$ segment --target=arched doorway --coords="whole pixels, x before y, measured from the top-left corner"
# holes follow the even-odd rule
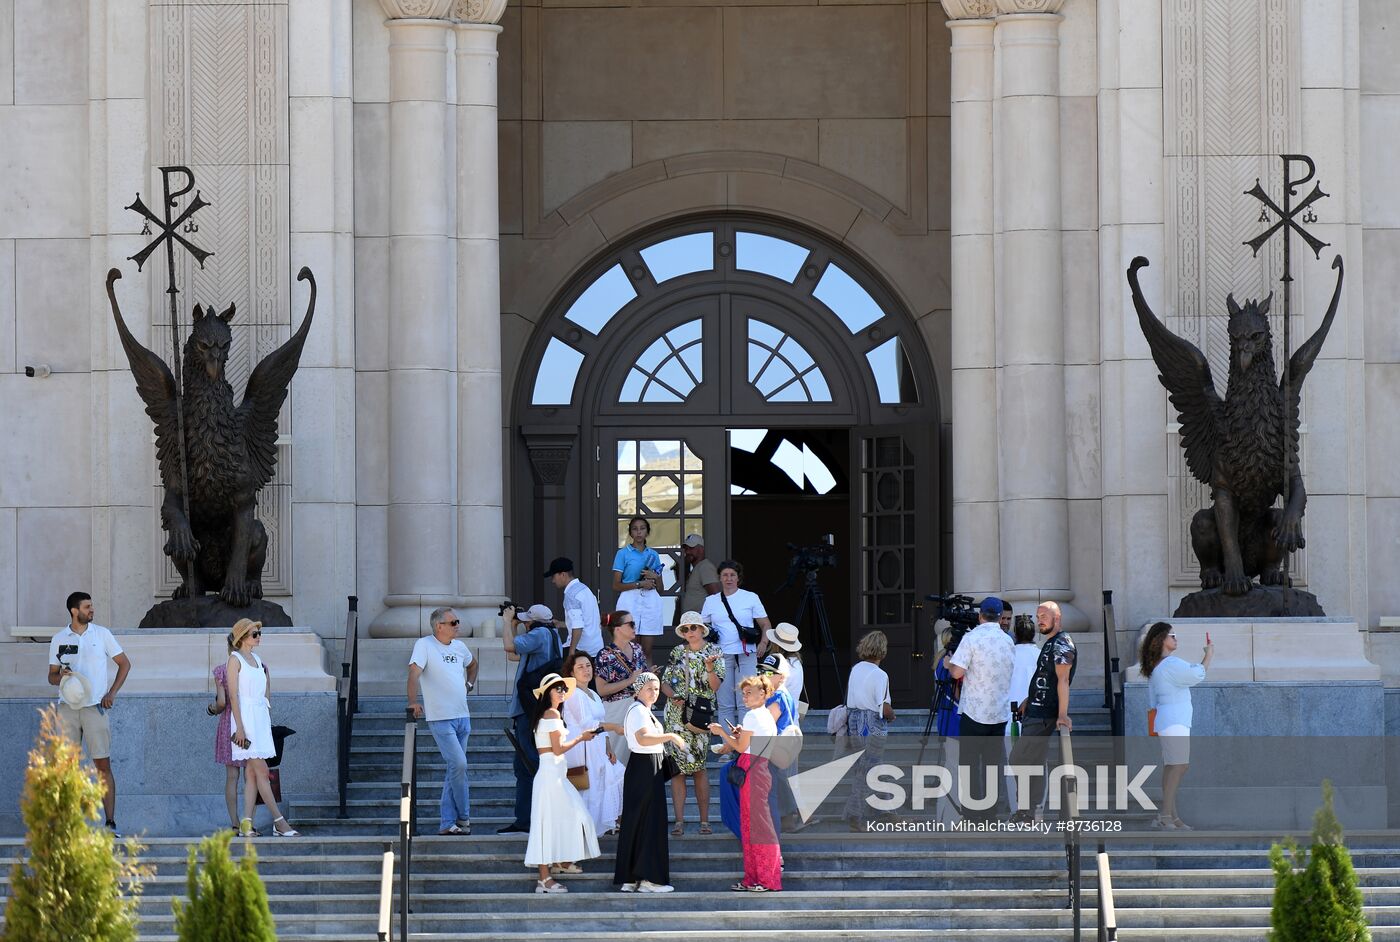
[[[813,545],[832,535],[838,562],[817,572],[831,629],[830,648],[810,620],[802,625],[809,690],[818,703],[834,702],[861,633],[877,627],[889,635],[892,693],[899,702],[929,702],[932,638],[914,603],[940,587],[938,446],[939,400],[926,350],[909,315],[864,264],[819,235],[764,219],[729,216],[672,222],[611,247],[580,273],[541,320],[525,352],[513,403],[517,475],[512,479],[513,571],[531,576],[553,555],[570,555],[606,609],[612,602],[611,559],[632,514],[643,513],[653,522],[652,541],[666,563],[668,593],[680,594],[680,542],[688,533],[702,533],[710,559],[739,558],[746,566],[746,585],[761,595],[774,621],[793,620],[804,593],[804,574],[780,590],[796,545]]]

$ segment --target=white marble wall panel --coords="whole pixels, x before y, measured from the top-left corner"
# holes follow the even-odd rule
[[[89,78],[93,89],[93,98],[107,100],[135,100],[143,105],[147,90],[147,67],[146,63],[148,20],[148,10],[146,0],[106,0],[97,10],[103,17],[105,32],[101,54],[102,70],[91,66]],[[100,79],[102,95],[96,94]]]
[[[0,106],[14,104],[14,10],[15,0],[0,0]]]
[[[1100,420],[1100,377],[1097,365],[1069,365],[1064,368],[1066,457],[1067,469],[1067,496],[1073,500],[1097,499],[1102,493],[1102,480],[1100,462],[1101,433]]]
[[[294,624],[314,626],[323,638],[344,638],[346,596],[362,590],[356,585],[356,511],[352,503],[326,503],[299,501],[292,505],[292,524],[299,538],[293,542],[292,570],[297,573],[298,583],[288,611]]]
[[[381,503],[371,504],[362,498],[355,509],[355,587],[360,599],[359,607],[362,636],[367,636],[369,627],[386,609],[384,601],[388,593],[388,547],[387,507]]]
[[[101,616],[98,621],[113,627],[131,627],[137,625],[144,614],[157,600],[150,590],[158,576],[152,569],[153,555],[146,550],[151,540],[151,512],[149,506],[108,506],[93,508],[93,588],[84,590],[94,595],[110,620],[104,623]],[[112,559],[112,565],[104,567],[97,565],[100,558]],[[105,576],[107,586],[101,586]]]
[[[1368,556],[1370,567],[1375,573],[1385,575],[1370,581],[1368,596],[1371,612],[1378,617],[1391,616],[1400,612],[1400,580],[1393,578],[1393,574],[1400,572],[1400,497],[1371,497],[1367,502],[1367,514]]]
[[[358,371],[387,370],[389,338],[389,320],[386,314],[389,308],[389,239],[377,238],[355,238],[355,286],[354,293],[356,320],[356,367]]]
[[[376,102],[387,103],[389,99],[389,32],[384,25],[385,17],[383,8],[377,0],[352,0],[353,66],[353,97],[356,102]]]
[[[633,163],[632,127],[629,122],[606,121],[547,121],[542,124],[543,198],[544,213],[552,212],[574,196],[611,175],[630,168]]]
[[[0,401],[6,404],[0,415],[0,442],[26,443],[23,448],[0,448],[0,506],[37,507],[83,507],[89,503],[91,492],[88,464],[71,459],[71,445],[87,441],[91,424],[89,397],[90,381],[86,374],[56,374],[44,380],[28,379],[21,373],[0,375]]]
[[[292,401],[292,423],[297,429],[294,452],[295,467],[292,477],[293,502],[353,502],[355,498],[355,468],[352,460],[355,425],[354,377],[351,371],[332,368],[301,367],[294,379]],[[321,537],[307,537],[314,542]]]
[[[0,109],[0,154],[7,172],[0,176],[0,238],[71,238],[87,236],[85,188],[72,182],[86,178],[88,107],[84,105],[17,106]]]
[[[387,504],[389,471],[388,436],[388,373],[384,371],[361,371],[356,374],[355,395],[356,477],[356,501],[362,506]]]
[[[45,239],[15,241],[16,356],[26,364],[47,364],[54,372],[84,372],[90,367],[88,291],[86,281],[89,264],[87,239]]]
[[[299,326],[306,312],[309,293],[308,283],[296,280],[295,275],[303,265],[311,268],[316,279],[318,292],[315,317],[300,360],[302,369],[320,367],[351,368],[355,363],[354,270],[354,240],[349,232],[292,232],[289,242],[292,278],[291,309],[294,325]]]
[[[346,180],[336,173],[337,126],[333,99],[326,97],[292,97],[289,102],[289,135],[291,163],[290,211],[291,229],[300,232],[326,232],[348,227],[347,220],[337,220],[338,183],[342,188]],[[299,56],[294,55],[289,58],[295,62]]]
[[[91,510],[86,506],[62,508],[29,506],[20,508],[17,515],[18,604],[17,623],[25,625],[61,623],[64,599],[70,592],[89,583],[91,578]],[[98,613],[98,622],[111,617],[112,611],[108,608]]]
[[[134,378],[128,370],[95,371],[91,376],[93,411],[96,421],[105,426],[106,439],[99,470],[94,470],[94,477],[101,482],[101,494],[94,494],[95,503],[102,505],[153,507],[152,489],[155,483],[153,428],[135,388]],[[159,526],[153,515],[151,529]],[[149,594],[150,585],[142,585],[143,589]]]
[[[18,600],[17,508],[0,508],[0,625],[17,625]],[[0,632],[0,643],[12,641],[8,632]]]
[[[1103,526],[1101,500],[1096,499],[1071,499],[1068,503],[1068,518],[1069,534],[1067,549],[1069,556],[1070,588],[1074,595],[1076,606],[1086,613],[1094,625],[1101,617],[1099,606],[1103,587]]]
[[[16,291],[15,240],[0,240],[0,373],[14,372],[18,367],[16,357]]]
[[[15,104],[85,104],[87,100],[88,43],[87,38],[87,3],[82,0],[14,0],[13,9],[13,89]]]
[[[1366,365],[1366,397],[1368,412],[1373,418],[1369,424],[1370,440],[1367,451],[1367,493],[1374,498],[1387,498],[1400,497],[1400,444],[1394,431],[1397,415],[1400,415],[1400,363],[1385,363],[1373,362]]]
[[[357,237],[387,236],[389,229],[388,189],[389,185],[389,105],[380,102],[358,103],[354,103],[354,230]]]
[[[1097,0],[1067,0],[1059,10],[1062,19],[1058,32],[1060,44],[1058,89],[1062,98],[1091,97],[1097,93]]]

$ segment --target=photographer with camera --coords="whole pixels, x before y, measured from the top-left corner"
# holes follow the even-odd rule
[[[979,625],[965,635],[954,654],[944,659],[948,672],[963,683],[960,701],[960,762],[970,767],[969,794],[964,796],[964,804],[988,798],[987,790],[999,790],[1000,766],[1003,753],[1003,738],[1010,713],[1007,697],[1014,666],[1014,644],[1001,629],[999,621],[1003,606],[999,598],[987,597],[979,607]],[[985,809],[962,811],[964,818],[990,821],[997,816],[998,800]]]
[[[725,664],[723,680],[717,696],[719,721],[726,724],[735,722],[746,708],[739,687],[739,680],[757,674],[757,658],[766,651],[768,643],[765,633],[772,626],[758,595],[741,587],[743,566],[734,560],[725,560],[719,565],[720,592],[707,598],[702,609],[702,617],[708,616],[711,624],[718,633]]]
[[[499,829],[497,833],[527,833],[530,828],[533,781],[538,765],[538,756],[525,751],[533,740],[530,712],[538,700],[532,692],[545,674],[562,670],[563,646],[559,633],[553,625],[553,613],[547,606],[536,604],[528,609],[524,618],[519,617],[514,603],[508,601],[502,605],[501,615],[508,621],[502,635],[507,660],[518,663],[511,709],[516,745],[514,760],[515,788],[514,821]]]
[[[50,645],[47,680],[49,684],[59,688],[58,717],[66,736],[86,749],[97,770],[103,786],[103,803],[107,827],[118,837],[115,821],[116,785],[110,761],[111,732],[107,711],[113,707],[115,698],[127,678],[131,664],[109,629],[94,623],[94,607],[89,594],[80,591],[69,594],[66,603],[71,625],[53,635]],[[109,688],[107,681],[107,659],[117,664],[117,673]]]

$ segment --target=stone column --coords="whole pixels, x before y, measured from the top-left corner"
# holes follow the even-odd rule
[[[983,594],[1000,591],[1001,579],[998,473],[995,443],[998,436],[997,408],[993,145],[994,53],[995,5],[989,0],[942,0],[952,37],[950,113],[951,164],[950,197],[952,284],[952,396],[954,563],[954,585],[957,590]]]
[[[1000,455],[1002,594],[1021,612],[1033,610],[1038,601],[1054,600],[1063,605],[1067,627],[1086,627],[1088,621],[1071,607],[1065,397],[1065,326],[1062,291],[1059,104],[1059,8],[1063,0],[1003,2],[1002,9],[1019,11],[996,17],[996,38],[999,55],[999,92],[995,147],[999,189],[998,344],[1000,419],[996,434]]]
[[[497,21],[504,12],[507,0],[459,0],[454,4],[457,94],[456,243],[457,328],[460,336],[471,340],[457,346],[458,469],[457,501],[458,585],[464,599],[463,619],[474,627],[494,612],[506,593],[503,512],[502,401],[500,349],[499,195],[497,120]]]
[[[453,222],[448,217],[451,193],[447,50],[452,24],[447,17],[452,0],[381,0],[390,34],[390,99],[389,108],[390,184],[388,392],[389,396],[389,505],[387,511],[388,591],[385,611],[370,628],[376,638],[425,635],[427,612],[440,605],[461,605],[457,590],[457,483],[457,311],[451,294]]]

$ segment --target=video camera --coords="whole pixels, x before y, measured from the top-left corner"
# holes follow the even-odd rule
[[[972,597],[964,595],[927,595],[925,600],[936,604],[930,615],[934,621],[941,619],[948,623],[953,636],[948,646],[948,651],[954,651],[964,635],[979,623],[977,603]]]
[[[825,534],[820,543],[802,546],[792,543],[785,544],[794,554],[790,562],[789,573],[814,571],[821,568],[837,566],[837,556],[833,535]]]

